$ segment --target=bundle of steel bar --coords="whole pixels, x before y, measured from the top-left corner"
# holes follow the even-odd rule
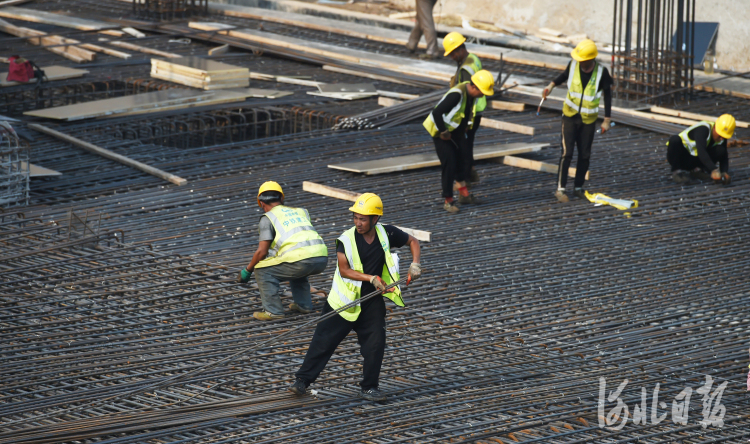
[[[446,90],[439,90],[421,96],[417,98],[408,100],[388,107],[371,111],[354,116],[341,119],[333,128],[333,130],[360,130],[377,128],[383,129],[406,123],[418,118],[425,118],[435,106]]]

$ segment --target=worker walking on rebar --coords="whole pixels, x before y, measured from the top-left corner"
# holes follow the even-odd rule
[[[731,183],[731,178],[728,172],[729,164],[726,140],[733,136],[736,124],[735,118],[731,115],[723,114],[715,122],[705,121],[698,122],[677,135],[673,135],[668,142],[667,159],[671,167],[672,177],[675,183],[682,184],[688,183],[693,178],[706,180],[710,178],[717,182],[727,184]],[[715,167],[718,161],[719,167]]]
[[[449,87],[453,87],[460,83],[469,82],[474,74],[482,70],[482,64],[479,58],[475,54],[469,53],[465,45],[466,38],[458,32],[450,32],[443,40],[443,44],[445,51],[444,56],[449,57],[457,64],[457,70],[455,75],[451,79]],[[468,178],[469,182],[478,182],[479,178],[474,165],[473,151],[475,135],[480,126],[483,111],[486,107],[487,100],[485,95],[476,99],[475,104],[475,113],[472,127],[466,130],[467,146],[467,158],[471,165],[470,174]]]
[[[427,43],[426,54],[426,58],[440,58],[440,52],[437,46],[437,35],[433,15],[433,9],[438,0],[416,0],[416,21],[406,46],[411,53],[415,52],[418,47],[420,40],[423,34]]]
[[[407,284],[421,276],[419,241],[394,226],[378,223],[383,214],[383,205],[381,199],[373,193],[366,193],[361,195],[349,210],[353,213],[354,226],[343,233],[337,240],[337,267],[327,302],[322,311],[323,316],[377,290],[382,291],[400,279],[397,255],[391,253],[391,249],[409,246],[413,261],[409,268]],[[316,381],[337,347],[352,330],[356,331],[361,354],[364,358],[363,375],[359,397],[373,401],[386,401],[386,396],[379,391],[379,376],[385,349],[385,324],[386,306],[382,297],[376,296],[318,323],[301,368],[295,374],[296,380],[289,390],[297,394],[305,394],[308,386]],[[399,306],[404,307],[400,287],[396,286],[383,295]]]
[[[564,72],[560,75],[543,90],[542,97],[546,98],[555,87],[567,82],[568,91],[563,107],[561,135],[561,154],[558,171],[557,188],[553,195],[561,202],[569,202],[565,191],[569,169],[573,156],[574,146],[578,147],[578,158],[574,183],[574,195],[579,198],[586,198],[583,187],[589,166],[592,144],[596,130],[595,123],[599,115],[599,104],[601,96],[604,95],[604,118],[601,128],[602,133],[608,132],[611,124],[611,86],[613,82],[607,68],[595,61],[598,51],[594,42],[586,38],[571,51],[572,60]]]
[[[473,127],[476,110],[477,100],[485,95],[494,95],[494,78],[487,70],[480,70],[471,76],[470,81],[459,83],[453,87],[444,95],[431,113],[430,113],[422,124],[432,137],[441,166],[442,195],[444,199],[444,209],[450,213],[456,213],[460,210],[455,204],[453,197],[453,187],[454,181],[458,182],[459,190],[459,204],[479,204],[479,199],[469,192],[465,182],[470,177],[471,161],[467,138],[467,134]]]
[[[322,273],[326,267],[328,258],[327,247],[312,225],[309,214],[306,209],[284,206],[284,192],[278,183],[270,181],[262,184],[257,195],[257,201],[264,213],[259,222],[259,245],[248,266],[241,270],[238,281],[243,283],[248,282],[253,272],[261,297],[263,311],[252,313],[256,319],[264,321],[284,318],[284,312],[280,296],[280,282],[289,281],[294,302],[288,307],[294,311],[305,314],[313,311],[308,276]]]

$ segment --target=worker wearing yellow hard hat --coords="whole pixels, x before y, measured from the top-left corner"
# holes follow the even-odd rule
[[[480,70],[472,75],[469,81],[459,83],[451,88],[441,99],[422,124],[432,137],[441,166],[441,175],[442,195],[445,200],[443,208],[451,214],[459,212],[459,208],[455,204],[453,197],[453,187],[454,181],[458,182],[459,190],[459,204],[479,204],[479,200],[474,195],[469,193],[466,182],[470,175],[471,163],[471,154],[468,147],[466,133],[473,128],[477,99],[494,93],[494,79],[491,73],[485,70]]]
[[[682,184],[690,183],[691,179],[712,180],[727,185],[731,183],[731,177],[728,172],[729,166],[727,147],[727,140],[733,136],[736,125],[735,117],[728,114],[723,114],[715,122],[709,121],[701,121],[691,126],[678,134],[671,137],[668,142],[667,159],[671,167],[672,177],[675,183]]]
[[[571,52],[572,60],[564,71],[542,91],[542,96],[545,100],[553,89],[563,83],[567,83],[567,92],[563,105],[563,112],[561,130],[561,154],[558,168],[557,187],[553,195],[561,202],[569,202],[565,192],[569,168],[572,161],[574,149],[577,145],[578,155],[574,185],[574,195],[578,198],[586,198],[583,187],[589,166],[592,145],[596,131],[596,122],[599,116],[600,98],[604,97],[604,117],[600,131],[605,134],[611,126],[611,87],[613,82],[608,69],[595,61],[599,51],[593,41],[585,38]]]
[[[264,214],[259,219],[259,243],[249,265],[241,270],[237,281],[247,283],[254,273],[264,310],[253,314],[256,319],[265,321],[284,318],[284,311],[280,296],[280,282],[288,281],[291,288],[293,303],[288,307],[293,311],[300,313],[310,313],[312,309],[310,286],[308,279],[310,275],[322,273],[327,265],[328,252],[324,242],[314,229],[308,212],[304,209],[285,206],[283,190],[277,182],[269,181],[262,184],[258,191],[257,202]]]
[[[385,323],[386,307],[384,299],[379,295],[365,300],[360,303],[344,309],[348,305],[369,294],[379,291],[387,298],[398,306],[404,307],[400,286],[394,284],[400,280],[398,256],[390,250],[406,246],[410,248],[413,261],[408,270],[407,284],[421,276],[419,243],[415,238],[392,225],[383,225],[378,222],[384,213],[381,198],[372,192],[360,195],[349,210],[353,213],[354,226],[343,233],[337,240],[337,267],[327,301],[322,311],[322,315],[341,309],[339,313],[318,323],[301,368],[295,374],[296,380],[289,390],[297,394],[305,394],[307,387],[315,381],[342,340],[353,330],[357,333],[361,353],[364,358],[360,397],[372,401],[383,401],[387,398],[379,389],[379,375],[385,348]]]
[[[415,53],[423,34],[426,42],[426,53],[420,57],[431,59],[435,59],[441,56],[437,43],[437,34],[433,14],[433,9],[438,0],[415,0],[416,5],[416,22],[406,45],[410,52]]]
[[[468,52],[465,44],[466,38],[458,32],[450,32],[443,40],[443,44],[445,51],[444,56],[449,57],[457,64],[457,70],[455,75],[451,79],[449,87],[452,87],[459,83],[470,81],[472,76],[476,73],[482,70],[482,64],[479,58],[474,54]],[[470,176],[466,179],[471,182],[479,182],[479,177],[474,165],[473,149],[476,131],[480,128],[482,113],[486,107],[487,98],[484,96],[477,99],[476,100],[474,121],[472,127],[466,131],[468,152],[471,163]]]

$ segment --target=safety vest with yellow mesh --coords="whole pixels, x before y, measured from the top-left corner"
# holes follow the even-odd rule
[[[602,93],[599,89],[599,86],[604,69],[600,67],[596,62],[589,81],[585,88],[581,83],[580,66],[577,61],[572,60],[570,66],[567,85],[568,91],[563,108],[563,114],[571,118],[580,112],[583,124],[594,123],[598,117],[599,107],[599,103]]]
[[[330,293],[327,300],[329,305],[335,310],[357,300],[361,297],[361,288],[362,282],[343,278],[337,265]],[[398,268],[391,253],[387,234],[384,227],[378,223],[376,229],[378,240],[385,253],[385,264],[380,276],[387,286],[399,280]],[[346,257],[350,267],[357,272],[363,273],[363,266],[358,253],[355,238],[356,227],[351,227],[336,240],[344,245]],[[361,306],[358,304],[338,313],[346,320],[352,322],[357,319],[361,311]],[[404,307],[400,289],[397,285],[388,293],[383,294],[398,306]]]
[[[709,133],[707,141],[707,147],[710,143],[712,138],[714,122],[705,121],[701,121],[691,126],[679,134],[685,148],[689,151],[692,156],[697,157],[698,155],[696,146],[696,142],[689,137],[689,132],[699,127],[704,126],[709,129]]]
[[[275,235],[267,256],[257,264],[256,269],[286,263],[290,263],[315,257],[326,257],[328,252],[324,242],[312,226],[308,212],[301,208],[293,208],[282,205],[277,205],[264,215],[271,221],[275,231]]]
[[[480,59],[475,55],[470,53],[464,61],[458,68],[455,76],[453,77],[458,81],[461,77],[461,70],[464,70],[471,76],[482,69],[482,65]],[[475,100],[475,115],[486,109],[486,97],[483,96]]]
[[[450,94],[456,92],[461,93],[461,98],[458,104],[447,113],[442,116],[444,122],[448,131],[453,131],[458,127],[466,115],[466,106],[468,99],[468,95],[467,86],[470,82],[462,82],[450,89],[441,99],[438,105]],[[439,131],[433,119],[431,112],[422,124],[432,137],[438,137]],[[468,128],[472,128],[473,118],[476,112],[477,100],[474,100],[471,114],[469,117]]]

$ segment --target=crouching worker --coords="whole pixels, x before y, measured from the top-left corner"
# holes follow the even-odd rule
[[[268,181],[260,187],[257,200],[264,213],[259,222],[259,245],[249,265],[240,272],[239,282],[248,282],[253,272],[261,297],[263,311],[252,314],[256,319],[264,321],[284,318],[284,312],[280,296],[280,282],[289,281],[293,299],[290,309],[303,314],[312,312],[312,303],[308,276],[323,272],[327,264],[327,248],[313,227],[307,210],[285,206],[283,190],[277,182]]]
[[[734,117],[725,113],[714,122],[705,121],[699,122],[680,133],[671,137],[668,142],[667,159],[671,167],[672,177],[675,183],[682,184],[688,183],[693,178],[706,180],[710,178],[717,182],[728,184],[732,181],[728,171],[729,166],[726,140],[733,136],[736,124]],[[715,167],[718,161],[719,168]]]
[[[380,224],[379,220],[383,213],[383,203],[376,194],[366,193],[359,197],[352,207],[354,227],[344,232],[337,240],[337,266],[328,300],[322,311],[323,316],[377,290],[383,290],[400,279],[397,261],[389,250],[406,245],[410,247],[413,262],[409,268],[407,284],[421,276],[419,241],[394,226]],[[301,368],[295,374],[297,381],[288,389],[297,395],[305,394],[307,387],[315,381],[339,345],[352,330],[356,331],[363,362],[363,379],[358,397],[372,401],[386,401],[386,396],[379,391],[379,376],[384,355],[386,330],[385,326],[386,304],[379,294],[318,323]],[[397,305],[404,306],[400,290],[397,286],[382,294]]]

